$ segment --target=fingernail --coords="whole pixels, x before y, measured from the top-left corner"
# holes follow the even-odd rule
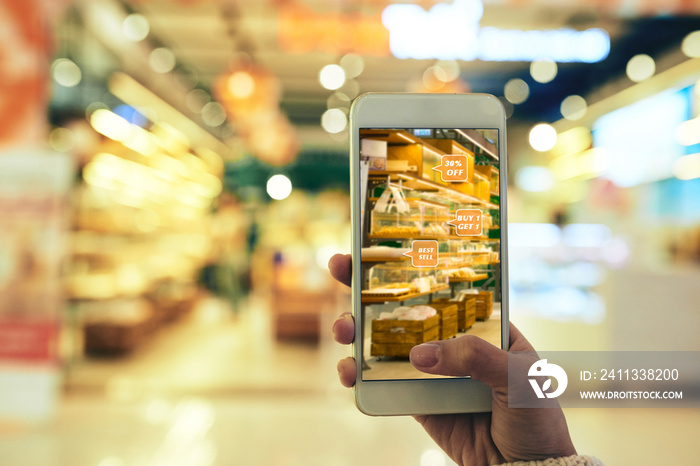
[[[429,342],[413,347],[410,353],[410,361],[416,368],[428,368],[437,364],[439,360],[441,345],[435,342]]]

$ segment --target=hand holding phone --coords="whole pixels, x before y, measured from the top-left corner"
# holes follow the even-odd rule
[[[576,451],[569,435],[565,419],[561,409],[508,409],[507,404],[507,364],[500,361],[507,358],[505,351],[494,346],[480,355],[487,360],[484,366],[490,368],[481,380],[487,383],[493,394],[492,413],[474,413],[443,415],[424,415],[415,417],[441,448],[458,464],[497,464],[509,461],[528,460],[575,455]],[[426,368],[433,373],[455,375],[475,374],[469,364],[468,348],[473,342],[467,343],[465,338],[449,340],[450,350],[441,354],[441,361],[439,365]],[[351,315],[346,313],[340,316],[333,325],[334,338],[341,344],[353,344],[355,332],[355,324]],[[352,265],[350,255],[335,255],[328,266],[332,275],[340,282],[350,286]],[[357,369],[354,358],[348,357],[338,362],[339,377],[344,386],[351,387],[355,384]],[[510,348],[514,351],[534,351],[531,345],[515,327],[510,325]]]

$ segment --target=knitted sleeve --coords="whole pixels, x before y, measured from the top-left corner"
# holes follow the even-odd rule
[[[498,466],[604,466],[600,460],[594,457],[588,456],[572,455],[574,456],[555,458],[551,458],[543,460],[529,461],[522,461],[510,463],[506,463]]]

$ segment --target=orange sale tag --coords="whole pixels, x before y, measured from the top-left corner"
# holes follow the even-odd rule
[[[447,222],[455,227],[455,231],[458,236],[481,236],[483,228],[482,213],[479,209],[458,209],[455,214],[455,218]]]
[[[441,178],[443,182],[464,182],[468,180],[468,170],[467,155],[443,155],[441,158],[441,164],[433,169],[441,172]]]
[[[434,240],[416,240],[412,242],[412,250],[403,254],[403,255],[411,257],[412,266],[417,267],[436,267],[438,264],[438,241]]]

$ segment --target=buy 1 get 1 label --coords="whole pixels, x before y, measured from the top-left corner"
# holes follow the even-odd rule
[[[449,224],[454,226],[455,232],[458,236],[481,236],[483,229],[483,216],[481,211],[477,209],[458,209],[455,213],[455,218],[447,222]]]

